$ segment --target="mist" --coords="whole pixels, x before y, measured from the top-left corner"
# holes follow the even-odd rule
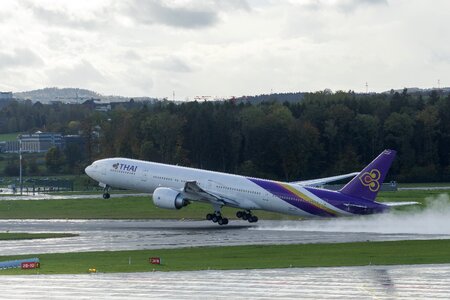
[[[410,209],[399,211],[394,210],[388,213],[354,217],[347,217],[332,219],[318,219],[299,221],[287,221],[279,226],[269,228],[262,225],[257,229],[270,230],[301,231],[336,232],[361,232],[391,234],[450,234],[450,199],[448,194],[441,194],[436,197],[428,197],[425,201],[425,209],[419,205],[411,207]]]

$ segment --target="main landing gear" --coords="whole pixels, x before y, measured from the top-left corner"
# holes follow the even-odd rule
[[[104,199],[108,199],[110,198],[109,189],[110,191],[110,186],[106,185],[103,190],[104,194],[103,192],[103,197]]]
[[[226,218],[221,216],[221,212],[219,211],[217,211],[213,214],[210,213],[206,215],[206,219],[211,221],[220,225],[227,225],[229,222],[230,221]]]
[[[236,212],[236,217],[241,219],[246,220],[250,223],[254,223],[258,221],[258,217],[253,215],[252,215],[250,211],[240,211]]]
[[[220,225],[226,225],[230,222],[229,221],[226,217],[222,217],[221,212],[221,207],[223,206],[217,205],[213,205],[215,213],[209,213],[206,215],[206,219],[211,221]],[[253,215],[252,215],[251,211],[247,210],[243,211],[238,211],[236,214],[237,218],[241,219],[246,220],[250,223],[254,223],[258,221],[258,217]]]

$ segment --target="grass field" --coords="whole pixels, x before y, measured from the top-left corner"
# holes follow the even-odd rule
[[[398,188],[402,188],[419,187],[450,187],[450,183],[446,182],[434,182],[432,183],[400,183],[398,184]]]
[[[149,196],[144,196],[104,199],[97,197],[98,198],[86,199],[52,200],[38,201],[32,200],[28,201],[8,200],[0,201],[0,219],[204,219],[205,215],[213,210],[211,205],[200,203],[194,203],[186,207],[179,210],[168,210],[155,207]],[[416,201],[422,203],[421,208],[426,207],[427,204],[425,199],[429,197],[436,197],[441,194],[449,192],[440,190],[428,191],[411,191],[386,192],[381,192],[377,200],[380,201]],[[255,211],[255,214],[262,219],[298,219],[298,217],[292,217],[275,213],[259,211]],[[223,208],[223,214],[229,218],[234,218],[236,209],[228,208]]]
[[[0,233],[0,240],[18,240],[39,239],[58,238],[73,237],[78,236],[78,234],[64,233],[12,233],[6,232],[8,233]]]
[[[30,257],[40,257],[41,269],[37,270],[27,270],[13,269],[0,271],[0,275],[13,274],[72,274],[87,273],[89,268],[95,268],[100,272],[131,272],[160,271],[185,271],[214,269],[218,270],[305,267],[325,267],[375,265],[414,264],[427,264],[450,263],[450,240],[418,240],[410,241],[366,242],[327,244],[277,245],[260,245],[217,247],[205,247],[174,249],[103,252],[90,252],[17,256],[0,257],[0,261],[19,259]],[[151,257],[160,257],[163,265],[152,265],[147,261]]]
[[[155,207],[149,196],[139,196],[137,197],[113,198],[106,200],[101,198],[89,199],[49,200],[37,201],[33,200],[27,201],[18,200],[4,201],[0,201],[0,219],[204,219],[205,216],[212,211],[211,205],[200,203],[195,203],[180,210],[168,210]],[[258,216],[268,219],[272,219],[289,218],[289,217],[274,213],[264,212],[258,212]],[[234,216],[236,210],[231,208],[223,208],[223,214],[230,217]]]
[[[0,141],[13,141],[17,140],[17,136],[21,133],[18,132],[16,133],[10,133],[4,134],[0,134]]]
[[[388,192],[380,192],[375,200],[381,202],[411,201],[415,201],[420,203],[425,206],[427,205],[426,198],[434,198],[442,194],[449,194],[450,191],[446,190],[400,190],[402,191]]]

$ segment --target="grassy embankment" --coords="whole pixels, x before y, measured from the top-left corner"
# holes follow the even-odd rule
[[[4,233],[0,233],[0,240],[4,241],[5,240],[19,240],[38,239],[58,238],[73,237],[78,236],[78,234],[64,233],[12,233],[6,232]]]
[[[0,134],[0,141],[13,141],[17,140],[17,136],[21,133],[18,132],[16,133],[12,133]]]
[[[13,274],[72,274],[87,273],[89,268],[95,268],[100,272],[131,272],[160,271],[186,271],[215,269],[219,270],[302,267],[325,267],[348,266],[377,265],[450,263],[450,240],[431,240],[427,241],[417,240],[413,241],[363,242],[328,244],[281,245],[210,247],[205,247],[174,249],[101,252],[69,253],[0,257],[0,261],[30,257],[39,257],[41,262],[41,270],[27,270],[13,269],[0,271],[0,275]],[[148,259],[155,256],[162,258],[162,265],[149,265]]]
[[[398,184],[398,188],[408,188],[425,187],[446,187],[446,188],[450,187],[450,183],[446,182],[433,182],[431,183],[400,183]]]
[[[146,196],[142,196],[118,198],[112,198],[104,201],[99,194],[96,198],[87,199],[50,200],[40,201],[31,200],[27,201],[10,200],[0,201],[0,219],[204,219],[204,216],[212,210],[211,206],[207,204],[195,203],[179,210],[167,210],[158,208],[153,205],[150,197]],[[416,201],[424,204],[413,209],[420,209],[427,206],[425,199],[429,197],[435,197],[448,191],[439,190],[427,191],[409,191],[385,192],[381,192],[377,200],[380,201]],[[298,218],[279,214],[260,211],[256,211],[255,214],[262,219],[298,219]],[[234,218],[236,209],[228,208],[224,208],[223,214],[230,218]],[[401,209],[411,209],[407,207]]]

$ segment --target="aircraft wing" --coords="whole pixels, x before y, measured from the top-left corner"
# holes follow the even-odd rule
[[[407,206],[414,205],[419,205],[422,203],[416,202],[411,201],[409,202],[379,202],[381,203],[388,206],[393,207]]]
[[[301,185],[304,186],[319,186],[325,184],[329,182],[337,181],[343,179],[356,176],[360,172],[355,172],[351,173],[340,175],[329,177],[322,178],[309,180],[293,182],[290,183]]]
[[[214,204],[224,205],[228,204],[234,206],[240,204],[235,201],[230,199],[228,199],[214,195],[214,194],[203,189],[198,185],[196,181],[188,181],[185,183],[184,192],[187,194],[192,197],[193,195],[194,200],[206,200]]]

